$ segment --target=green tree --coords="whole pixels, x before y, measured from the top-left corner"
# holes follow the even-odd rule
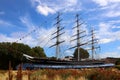
[[[120,65],[120,57],[115,63],[116,65]]]
[[[38,57],[46,57],[46,54],[44,52],[43,48],[42,48],[38,46],[31,49],[35,52],[35,56]]]
[[[79,58],[84,59],[89,57],[89,55],[88,51],[82,48],[80,48],[79,51],[80,53]],[[75,59],[78,59],[78,49],[76,48],[74,52],[74,54],[73,54]]]
[[[10,57],[8,49],[10,47],[11,43],[6,43],[2,42],[4,43],[0,43],[0,69],[7,69],[8,67],[9,60],[11,59],[11,55]]]
[[[49,58],[51,59],[49,60],[56,60],[57,58],[53,56]]]
[[[25,58],[24,56],[23,58],[23,54],[25,54],[35,57],[46,57],[45,53],[44,52],[43,48],[39,47],[36,47],[32,48],[27,45],[26,45],[22,43],[16,43],[2,42],[4,43],[0,43],[0,69],[8,69],[9,60],[10,62],[11,60],[12,67],[15,68],[16,66],[17,65],[22,62],[27,60]]]

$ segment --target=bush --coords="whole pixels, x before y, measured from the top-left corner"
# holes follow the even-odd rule
[[[115,63],[116,65],[120,65],[120,59],[118,59]]]
[[[120,70],[120,65],[116,65],[115,68],[118,68],[116,69]]]

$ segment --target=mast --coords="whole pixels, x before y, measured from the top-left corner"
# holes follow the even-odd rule
[[[95,50],[94,43],[95,40],[93,39],[95,38],[94,35],[94,30],[92,28],[91,33],[92,37],[91,35],[92,43],[91,42],[92,46],[91,50],[92,48],[92,59],[94,59]]]
[[[80,50],[81,46],[85,45],[87,43],[84,43],[82,44],[80,39],[86,36],[84,35],[82,36],[81,34],[85,32],[85,31],[80,30],[80,26],[84,23],[80,23],[79,16],[79,14],[76,14],[76,25],[77,26],[73,27],[74,28],[72,29],[77,28],[77,32],[76,30],[77,34],[76,34],[71,37],[77,37],[74,39],[70,41],[74,41],[77,40],[77,42],[76,46],[70,48],[68,49],[77,48],[78,52],[78,56],[77,61],[81,61]]]
[[[92,60],[95,58],[95,56],[94,58],[96,51],[95,53],[96,49],[100,48],[100,46],[96,45],[98,43],[98,39],[95,38],[95,32],[93,28],[92,27],[91,34],[91,41],[90,39],[89,43],[91,46],[91,48],[87,50],[91,50],[92,54]]]
[[[78,37],[77,42],[78,55],[78,61],[81,60],[80,51],[79,50],[80,48],[79,43],[80,45],[80,40],[79,35],[80,37],[79,31],[80,33],[79,29],[80,25],[79,27],[79,18],[78,20],[79,15],[78,14],[76,15],[77,21],[76,19],[77,24],[76,28],[77,26],[77,39]],[[80,56],[80,57],[79,58],[79,56]]]
[[[56,43],[54,45],[50,46],[50,48],[54,46],[56,46],[56,58],[58,59],[59,56],[58,56],[60,53],[60,44],[66,41],[62,40],[64,41],[60,41],[60,36],[66,32],[61,32],[64,28],[65,27],[61,27],[60,23],[62,20],[60,18],[60,13],[58,11],[58,14],[56,18],[56,20],[57,20],[55,24],[57,28],[57,31],[52,34],[53,35],[57,35],[50,40],[56,39]]]

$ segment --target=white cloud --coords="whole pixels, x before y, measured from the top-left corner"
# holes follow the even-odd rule
[[[37,38],[38,36],[37,41],[37,45],[41,45],[43,47],[49,47],[54,44],[56,43],[52,43],[55,41],[50,41],[51,38],[52,40],[52,35],[51,35],[55,30],[55,28],[48,29],[42,28],[38,29],[41,31],[38,31],[37,35],[38,33]]]
[[[100,54],[100,58],[112,57],[119,58],[120,57],[120,53],[116,52],[105,52],[107,53]]]
[[[116,17],[120,16],[120,12],[116,10],[117,11],[112,11],[114,10],[110,11],[109,11],[105,14],[103,14],[103,16],[110,17]]]
[[[6,12],[0,11],[0,15],[4,15],[5,13]]]
[[[56,39],[51,39],[56,36],[56,34],[52,35],[50,34],[52,34],[57,30],[55,29],[57,28],[53,27],[49,29],[41,28],[40,27],[40,31],[37,33],[40,35],[36,36],[40,38],[37,39],[37,45],[40,45],[44,47],[49,47],[55,44],[56,43]],[[65,33],[64,34],[60,36],[60,41],[66,40],[65,41],[63,44],[60,45],[62,46],[66,47],[64,46],[70,46],[70,34],[69,36],[70,30],[63,30],[61,33],[65,31]]]
[[[114,26],[111,28],[115,29],[113,28],[117,29],[120,29],[120,26]]]
[[[106,6],[108,4],[108,0],[94,0],[92,1],[100,5],[101,6]]]
[[[35,29],[36,26],[33,24],[29,15],[24,15],[26,16],[22,16],[19,18],[23,25],[27,27],[30,32],[32,30]]]
[[[10,37],[6,36],[8,35],[0,34],[0,39],[1,37],[0,42],[14,42],[15,40],[15,38]]]
[[[28,15],[24,15],[26,16],[23,16],[19,18],[22,24],[27,27],[27,31],[26,32],[20,31],[16,32],[12,31],[9,35],[5,34],[0,34],[0,39],[1,37],[0,42],[18,42],[27,44],[31,46],[36,46],[34,45],[38,43],[36,42],[32,42],[36,39],[34,39],[34,35],[32,35],[32,32],[30,31],[32,31],[36,28],[37,28],[32,22],[29,16]],[[18,26],[12,24],[12,23],[2,20],[0,20],[0,27],[4,27],[6,30],[6,26],[7,28],[10,27],[8,28],[12,27],[16,27],[15,28]]]
[[[99,26],[98,24],[100,32],[103,33],[109,33],[111,25],[109,24],[107,24],[103,22],[104,23],[100,22],[102,23],[99,23]]]
[[[55,10],[54,10],[50,8],[45,5],[44,6],[38,5],[37,8],[37,12],[38,12],[46,16],[50,13],[52,14],[55,13]]]
[[[111,20],[107,22],[111,24],[113,25],[114,24],[119,24],[120,22],[120,20]]]
[[[116,3],[120,2],[120,0],[106,0],[107,2]]]
[[[74,51],[68,50],[67,50],[63,53],[63,57],[68,56],[73,56]]]
[[[101,6],[106,6],[112,3],[119,3],[120,1],[120,0],[91,0],[94,2],[100,5]]]
[[[49,47],[54,44],[55,44],[55,40],[51,40],[51,41],[49,40],[57,35],[53,35],[53,37],[51,34],[56,31],[56,28],[54,27],[48,29],[41,27],[35,26],[31,21],[31,20],[29,16],[22,16],[24,17],[20,17],[20,20],[23,24],[25,26],[28,28],[28,31],[23,34],[23,36],[24,38],[20,40],[20,42],[27,43],[31,44],[31,42],[34,42],[34,45],[45,47]],[[70,39],[69,32],[70,34],[69,30],[66,30],[64,31],[68,33],[66,33],[61,37],[64,37],[60,40],[66,40],[65,44],[63,45],[68,45],[69,43],[69,39],[70,41],[69,37]],[[29,32],[35,29],[36,30],[35,35],[32,35],[33,34]],[[26,39],[29,35],[29,37],[26,41]],[[12,35],[17,36],[15,34]],[[30,37],[31,34],[31,38]],[[20,38],[22,38],[21,36]],[[29,39],[31,40],[28,40]]]
[[[17,36],[13,36],[11,37],[10,35],[10,37],[4,34],[0,34],[0,39],[1,37],[0,42],[15,42],[27,44],[31,46],[31,47],[35,46],[36,42],[34,42],[34,38],[31,36],[30,35],[23,39],[21,38],[15,37]],[[17,42],[17,40],[18,40],[18,41]]]
[[[46,30],[48,29],[42,28],[41,26],[39,27],[34,25],[36,24],[33,24],[31,19],[30,16],[26,15],[25,16],[21,16],[20,18],[20,22],[21,21],[23,25],[27,27],[28,31],[24,33],[24,35],[20,37],[20,40],[19,38],[18,42],[25,43],[31,46],[40,46],[44,47],[44,46],[47,42],[47,40],[48,42],[51,36],[50,33],[51,35],[52,29]]]
[[[34,37],[30,35],[26,37],[25,38],[18,41],[18,43],[23,43],[28,45],[32,47],[37,46],[35,44],[38,42],[33,42],[36,40],[33,38]]]
[[[112,39],[104,38],[105,39],[100,39],[100,43],[104,44],[105,43],[109,43],[113,41]]]
[[[104,44],[107,43],[111,43],[109,42],[120,40],[120,34],[119,36],[120,32],[120,31],[112,31],[113,27],[112,29],[112,26],[116,26],[115,25],[107,23],[100,23],[99,25],[99,29],[98,33],[99,31],[98,35],[100,40],[100,43]]]
[[[50,0],[46,1],[42,0],[31,0],[32,5],[36,8],[37,12],[46,16],[49,14],[53,14],[59,11],[65,12],[80,11],[81,9],[81,4],[82,3],[78,2],[78,0],[61,0],[63,1],[58,0],[54,1]]]
[[[120,46],[116,49],[120,50]]]
[[[108,17],[108,18],[111,17],[119,17],[120,15],[120,11],[119,13],[120,7],[119,8],[120,2],[120,0],[91,0],[96,3],[100,6],[98,10],[101,11],[101,14],[100,14],[103,18]]]
[[[11,23],[7,21],[1,20],[0,21],[0,27],[6,27],[10,26],[8,27],[12,26],[10,27],[14,26],[16,26]]]
[[[20,38],[27,33],[24,33],[26,32],[20,31],[18,32],[14,32],[10,34],[11,37],[16,38]]]
[[[118,5],[119,7],[119,3],[113,3],[115,4],[111,4],[106,6],[103,6],[99,9],[104,10],[114,10],[119,9]]]
[[[17,35],[16,36],[10,36],[11,37],[7,36],[8,35],[0,34],[0,37],[1,39],[0,39],[0,42],[17,42],[17,43],[23,43],[28,45],[32,47],[36,46],[37,42],[34,42],[36,40],[33,38],[33,36],[30,35],[25,37],[25,38],[20,38],[20,37],[18,37]],[[17,36],[17,37],[16,36]]]

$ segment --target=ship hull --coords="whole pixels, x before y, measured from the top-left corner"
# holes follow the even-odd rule
[[[31,62],[23,63],[22,65],[22,69],[74,69],[89,68],[103,68],[110,67],[114,67],[114,64],[110,63],[106,63],[102,61],[78,61],[80,62],[76,61],[53,61],[49,60],[51,61],[45,61],[35,62]],[[18,64],[17,68],[18,70],[18,66],[19,66]]]

